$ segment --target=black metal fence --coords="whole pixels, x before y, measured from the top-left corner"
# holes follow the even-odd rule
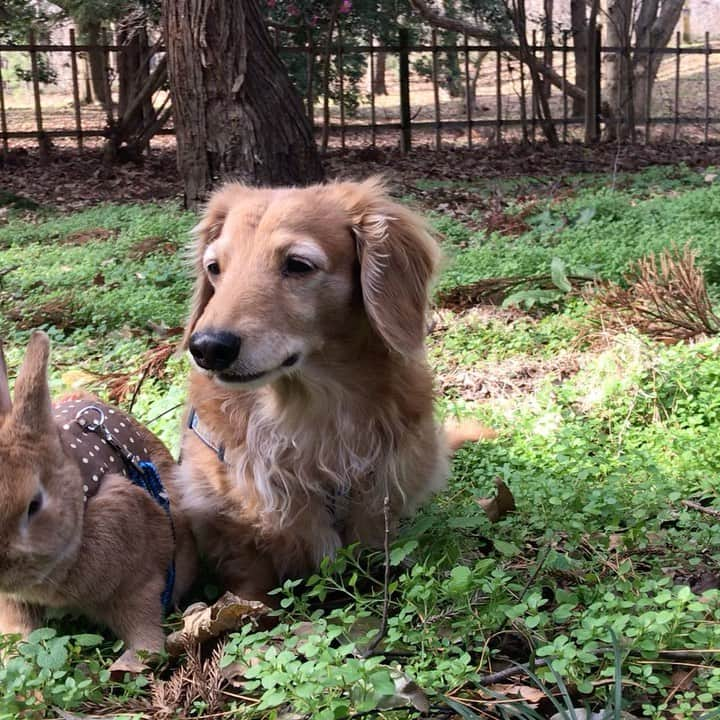
[[[398,144],[408,152],[415,143],[437,147],[539,139],[542,133],[538,90],[532,83],[526,62],[520,62],[521,48],[515,45],[491,45],[474,42],[465,35],[457,45],[440,44],[433,30],[429,44],[411,44],[406,32],[401,31],[396,44],[349,43],[341,35],[331,49],[329,65],[333,68],[332,94],[316,70],[322,66],[321,50],[308,46],[284,46],[278,35],[278,50],[288,63],[307,67],[298,90],[305,99],[306,112],[324,144],[341,147]],[[114,122],[114,103],[89,103],[87,57],[93,50],[102,52],[106,97],[117,97],[117,65],[124,46],[108,43],[98,46],[78,44],[71,30],[67,44],[41,44],[31,35],[26,45],[0,45],[0,137],[4,152],[14,143],[35,139],[41,146],[50,140],[75,143],[79,146],[108,137]],[[682,46],[679,32],[673,45],[662,49],[632,48],[632,52],[662,55],[657,79],[644,99],[640,122],[632,129],[642,141],[689,140],[704,142],[720,138],[720,47],[712,47],[707,34],[702,45]],[[556,83],[546,88],[553,123],[561,141],[579,139],[598,138],[608,118],[604,112],[604,63],[629,50],[596,44],[596,52],[589,55],[591,81],[580,89],[593,101],[577,103],[575,50],[567,33],[554,46],[538,43],[534,32],[527,50],[537,61],[552,62]],[[442,59],[452,54],[460,71],[452,94],[442,73]],[[378,93],[375,69],[382,53],[385,62],[387,94]],[[159,88],[152,101],[157,105],[168,102],[167,89]],[[157,135],[173,134],[172,122],[157,131]],[[55,75],[53,84],[43,82],[48,66]],[[356,70],[352,82],[345,69],[352,64]],[[158,46],[156,61],[163,51]]]

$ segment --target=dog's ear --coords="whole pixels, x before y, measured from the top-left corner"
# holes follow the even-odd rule
[[[32,334],[27,348],[25,357],[15,384],[14,405],[12,412],[12,421],[17,426],[35,433],[45,433],[54,427],[54,422],[47,374],[50,349],[50,342],[48,336],[43,332],[38,331]]]
[[[3,419],[9,414],[12,408],[11,395],[10,397],[8,374],[2,343],[0,341],[0,424],[2,424]]]
[[[213,295],[214,289],[207,277],[203,262],[205,250],[220,234],[228,212],[231,195],[237,192],[239,185],[228,185],[213,194],[205,208],[201,219],[191,232],[194,239],[191,256],[191,262],[195,278],[195,285],[190,312],[181,344],[181,348],[186,350],[195,327],[207,304]]]
[[[336,186],[351,216],[352,228],[356,240],[364,305],[371,324],[388,347],[401,354],[413,353],[422,347],[426,333],[426,316],[429,289],[440,258],[439,248],[422,218],[403,206],[389,199],[381,179],[374,178],[360,183],[341,183]]]

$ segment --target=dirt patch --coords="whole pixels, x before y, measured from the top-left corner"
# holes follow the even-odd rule
[[[489,361],[481,363],[472,368],[458,367],[442,372],[435,373],[439,389],[445,394],[456,395],[467,401],[479,402],[512,398],[535,393],[548,379],[556,383],[561,383],[576,374],[582,367],[582,353],[568,351],[559,353],[550,359],[543,359],[524,356],[517,356],[499,361]]]
[[[594,355],[594,350],[586,351],[568,349],[556,353],[549,358],[520,354],[500,360],[484,360],[470,365],[452,361],[451,357],[444,356],[440,367],[434,372],[439,392],[473,402],[480,402],[505,400],[533,394],[547,381],[558,383],[565,381],[583,368],[588,358]],[[461,314],[445,310],[436,312],[431,334],[444,335],[451,326],[457,323],[466,323],[470,317],[477,323],[499,323],[510,325],[519,320],[533,322],[537,319],[516,308],[504,308],[493,305],[481,305]]]
[[[4,312],[6,318],[12,321],[18,329],[28,330],[47,325],[52,325],[61,330],[66,331],[74,330],[84,325],[84,321],[79,312],[79,305],[75,297],[58,298],[38,305],[33,304],[13,302],[12,306]]]
[[[81,246],[92,242],[105,241],[116,237],[119,231],[102,228],[93,228],[93,229],[77,231],[65,236],[58,241],[62,244],[76,246]]]
[[[164,237],[160,236],[148,236],[135,244],[129,253],[129,257],[133,259],[140,260],[151,254],[171,254],[176,252],[176,247],[171,241]]]
[[[520,319],[527,319],[531,321],[536,319],[533,315],[515,306],[504,307],[490,303],[479,304],[469,309],[461,315],[455,308],[442,306],[437,302],[429,333],[441,335],[447,331],[449,325],[461,318],[467,319],[471,315],[476,322],[487,323],[494,321],[505,324],[509,324]]]
[[[530,230],[530,226],[525,222],[525,218],[534,210],[534,207],[528,206],[519,213],[508,213],[501,208],[494,209],[492,208],[485,214],[483,226],[487,233],[491,233],[496,232],[508,237],[516,237]]]

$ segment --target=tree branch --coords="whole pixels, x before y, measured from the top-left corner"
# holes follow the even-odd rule
[[[273,20],[269,20],[265,23],[270,27],[283,32],[294,33],[300,30],[305,26],[298,24],[294,25],[281,23]]]
[[[426,0],[410,0],[411,5],[419,14],[423,18],[433,26],[459,33],[465,33],[469,36],[498,45],[509,45],[513,40],[501,34],[478,25],[442,15],[431,7]],[[520,48],[509,48],[506,52],[527,65],[533,71],[540,74],[561,90],[564,86],[566,94],[574,99],[585,100],[585,91],[567,81],[563,82],[563,77],[551,68],[532,57],[523,58]]]

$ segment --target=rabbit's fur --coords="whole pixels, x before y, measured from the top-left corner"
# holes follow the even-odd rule
[[[33,333],[15,387],[13,404],[8,387],[7,372],[0,347],[0,632],[26,635],[41,623],[45,607],[70,609],[109,626],[125,643],[126,653],[134,657],[139,649],[154,653],[164,648],[161,599],[167,571],[175,550],[176,577],[173,601],[186,591],[193,579],[196,563],[195,548],[186,520],[179,514],[172,483],[174,462],[162,442],[137,423],[138,429],[169,494],[176,535],[174,543],[168,515],[147,492],[118,473],[106,473],[97,493],[85,504],[82,477],[78,462],[63,445],[53,412],[47,377],[49,341],[45,333]]]

